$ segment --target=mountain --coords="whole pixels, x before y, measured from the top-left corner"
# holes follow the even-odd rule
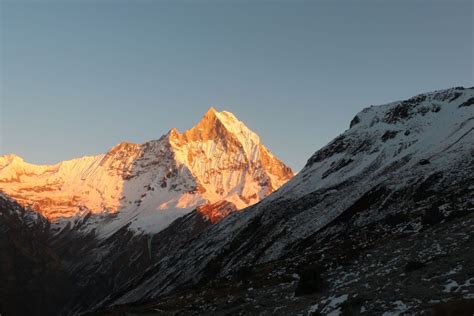
[[[232,211],[254,204],[275,190],[293,176],[293,172],[265,148],[260,142],[259,137],[228,111],[218,112],[211,107],[197,125],[181,134],[174,128],[159,139],[142,144],[120,143],[105,154],[64,161],[54,165],[33,165],[14,155],[0,156],[0,189],[22,205],[30,207],[53,222],[53,226],[59,231],[66,226],[80,226],[83,231],[95,230],[98,235],[108,236],[127,224],[130,230],[156,234],[177,218],[202,205],[203,212],[212,209],[213,219],[221,218]],[[224,206],[221,215],[218,205]]]
[[[474,308],[474,250],[474,88],[457,87],[423,94],[404,100],[364,109],[353,118],[348,129],[309,158],[303,170],[270,195],[238,212],[233,211],[244,191],[221,192],[220,199],[204,198],[208,188],[220,187],[214,175],[201,171],[216,165],[203,158],[208,151],[214,152],[218,138],[230,139],[220,157],[237,148],[238,157],[264,156],[258,147],[244,145],[255,143],[249,134],[237,133],[222,116],[211,110],[199,124],[197,129],[180,134],[173,130],[158,141],[175,146],[169,161],[187,161],[186,168],[193,177],[165,176],[166,187],[150,192],[168,192],[163,200],[176,202],[194,195],[205,199],[159,230],[148,229],[146,234],[137,234],[133,219],[119,214],[147,214],[145,196],[142,203],[105,214],[74,215],[74,219],[52,218],[52,222],[7,199],[8,221],[18,223],[18,230],[0,231],[3,244],[8,245],[10,240],[32,240],[27,249],[42,249],[33,256],[27,251],[26,278],[15,278],[1,294],[0,302],[6,301],[8,293],[27,293],[34,310],[24,313],[18,300],[7,306],[9,313],[75,315],[87,312],[92,315],[195,314],[356,315],[389,315],[412,314],[441,315],[471,315]],[[150,170],[158,171],[146,164],[154,160],[142,155],[131,164],[122,182],[133,192],[148,184]],[[268,157],[257,160],[253,175],[264,169],[274,175],[288,169],[271,161]],[[1,257],[7,268],[0,271],[0,280],[8,280],[15,266],[7,261],[18,253],[15,248]],[[32,284],[50,284],[56,290],[39,297],[35,287],[28,287],[30,271],[37,272]],[[14,168],[3,167],[4,186],[14,183]],[[116,171],[128,155],[111,150]],[[18,172],[21,180],[29,178],[30,170],[26,166]],[[58,302],[53,311],[41,302]],[[53,269],[43,267],[52,260],[59,265]],[[272,176],[266,185],[255,186],[259,189],[268,190]],[[69,222],[59,231],[56,224],[63,221]],[[39,271],[45,271],[46,278],[38,278]],[[0,312],[6,313],[7,308],[0,304]],[[200,161],[194,160],[199,151]]]
[[[39,166],[27,163],[16,155],[0,156],[0,188],[15,205],[9,205],[13,219],[8,218],[7,226],[14,220],[18,229],[1,231],[0,240],[7,246],[15,239],[24,243],[31,239],[27,246],[20,245],[26,254],[26,259],[14,246],[8,246],[3,258],[8,264],[0,276],[9,281],[12,275],[22,275],[8,284],[0,297],[0,301],[9,300],[12,304],[4,306],[0,303],[0,313],[37,315],[52,314],[77,314],[93,307],[111,295],[132,279],[141,277],[144,271],[177,246],[195,238],[205,229],[237,210],[253,204],[271,193],[293,176],[293,172],[265,148],[260,142],[260,138],[229,112],[218,112],[211,107],[196,126],[181,134],[174,128],[159,139],[142,144],[120,143],[105,154],[66,161],[50,166]],[[23,309],[20,300],[11,300],[11,296],[23,292],[29,299],[28,309]],[[55,288],[50,291],[43,288],[48,284]],[[28,263],[16,266],[15,261]],[[174,221],[173,228],[166,227]],[[42,277],[40,271],[46,271]]]
[[[196,237],[170,249],[139,277],[132,278],[96,307],[102,312],[130,312],[158,310],[186,314],[201,314],[210,311],[220,314],[244,313],[249,314],[271,313],[284,315],[293,314],[378,314],[461,313],[471,313],[474,306],[473,257],[474,193],[474,88],[458,87],[419,95],[409,99],[364,109],[353,118],[349,129],[311,156],[303,170],[269,197],[204,229]],[[175,222],[168,229],[177,229],[181,223]]]

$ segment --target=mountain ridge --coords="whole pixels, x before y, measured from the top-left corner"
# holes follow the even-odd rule
[[[25,162],[22,158],[15,155],[0,156],[0,189],[24,206],[28,206],[40,212],[51,220],[66,222],[90,213],[94,215],[113,214],[124,212],[143,212],[148,219],[153,216],[153,210],[162,210],[165,225],[174,218],[199,206],[225,201],[232,203],[237,210],[256,202],[276,189],[293,176],[293,172],[265,148],[260,142],[259,137],[229,112],[217,112],[214,108],[210,108],[196,126],[181,134],[174,128],[160,138],[140,144],[121,142],[104,154],[89,156],[63,161],[53,165],[36,165]]]
[[[160,260],[146,272],[147,277],[127,284],[129,288],[121,293],[120,297],[102,302],[103,307],[149,301],[159,304],[158,299],[189,289],[193,293],[187,311],[192,311],[193,306],[205,295],[202,289],[193,292],[191,284],[210,284],[205,289],[212,292],[212,280],[221,277],[222,286],[235,287],[233,276],[243,269],[279,263],[283,265],[279,270],[291,279],[296,267],[318,264],[327,269],[325,276],[330,287],[314,304],[314,310],[326,313],[337,310],[340,305],[330,306],[329,298],[343,295],[356,299],[342,290],[351,286],[342,272],[355,273],[367,272],[368,279],[373,262],[358,256],[358,252],[380,255],[386,247],[395,249],[388,254],[377,275],[386,276],[394,291],[384,299],[383,306],[389,306],[394,297],[402,298],[407,310],[420,312],[430,306],[429,298],[410,292],[406,296],[397,283],[408,259],[399,254],[398,244],[390,241],[410,237],[417,246],[428,242],[423,239],[425,229],[432,237],[428,250],[418,249],[421,262],[442,258],[444,251],[462,253],[461,247],[470,247],[461,239],[448,246],[442,236],[452,234],[450,221],[462,226],[462,218],[471,223],[473,207],[474,139],[474,109],[470,100],[474,97],[474,89],[456,88],[421,94],[412,98],[362,110],[353,121],[350,128],[312,155],[303,170],[270,196],[241,212],[233,214],[205,230],[194,240]],[[291,298],[293,294],[275,286],[272,291],[282,292],[281,300],[295,309],[286,313],[304,313],[309,311],[298,307],[299,300]],[[430,282],[434,279],[426,277],[418,280],[433,288],[437,297],[443,297],[444,287]],[[267,304],[276,303],[263,287],[256,295],[269,296]],[[368,300],[366,310],[380,310],[381,306]],[[221,311],[226,311],[229,297],[224,295],[222,299]],[[439,223],[446,223],[438,238],[435,233]],[[271,272],[260,277],[259,281],[275,278]],[[338,260],[351,262],[351,270],[347,270]],[[448,273],[452,267],[438,267],[438,273]],[[262,306],[258,309],[245,308],[254,313],[268,311]],[[251,295],[251,291],[244,286],[242,297]],[[356,278],[353,282],[364,288],[363,281]],[[468,282],[461,273],[458,282]],[[216,305],[209,303],[201,311]],[[463,262],[470,262],[467,256]],[[375,247],[372,253],[368,249]]]

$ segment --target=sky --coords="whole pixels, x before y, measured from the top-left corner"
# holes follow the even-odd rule
[[[408,98],[419,93],[457,86],[473,86],[473,1],[465,1],[288,1],[144,1],[80,0],[47,1],[0,0],[0,154],[15,153],[31,163],[50,164],[66,159],[105,152],[121,141],[140,143],[158,138],[174,127],[183,131],[195,125],[210,106],[233,113],[260,136],[263,142],[272,152],[295,170],[299,170],[313,153],[348,128],[350,120],[365,107]]]

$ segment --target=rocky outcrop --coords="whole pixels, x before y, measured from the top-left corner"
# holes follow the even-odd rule
[[[0,194],[0,315],[56,315],[68,299],[63,295],[72,289],[72,283],[61,262],[61,258],[49,244],[49,222],[40,215],[30,210],[26,210],[12,200]]]

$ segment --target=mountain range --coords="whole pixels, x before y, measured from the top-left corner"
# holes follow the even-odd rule
[[[175,220],[199,206],[215,221],[232,211],[244,208],[257,202],[278,188],[293,176],[292,170],[275,157],[261,144],[258,136],[248,128],[231,113],[210,108],[197,125],[181,134],[174,128],[159,139],[140,144],[120,143],[105,154],[83,157],[66,161],[53,165],[32,165],[15,155],[0,156],[0,189],[23,206],[32,208],[51,221],[58,231],[69,225],[81,224],[81,230],[86,231],[96,230],[98,234],[109,235],[127,224],[130,229],[143,233],[157,233]],[[89,223],[84,223],[85,217]]]
[[[196,127],[181,134],[173,129],[159,140],[140,145],[120,144],[104,155],[65,162],[52,166],[32,166],[15,156],[6,156],[0,159],[0,188],[4,193],[0,198],[2,243],[7,250],[0,255],[0,275],[2,283],[0,311],[6,314],[50,314],[73,315],[87,312],[102,315],[151,314],[173,314],[379,315],[423,314],[432,315],[466,315],[474,309],[473,247],[474,209],[474,88],[457,87],[418,95],[406,100],[366,108],[354,116],[347,130],[311,156],[297,176],[260,144],[259,139],[231,114],[210,109]]]

